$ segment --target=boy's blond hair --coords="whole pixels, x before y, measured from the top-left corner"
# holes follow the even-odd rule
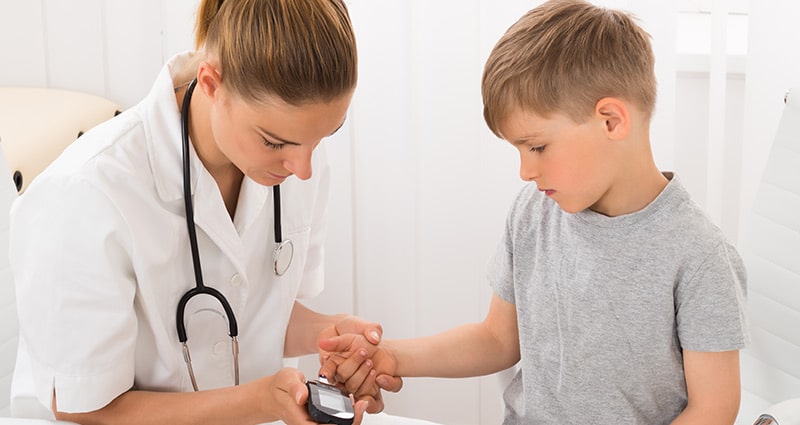
[[[631,16],[623,12],[601,8],[580,0],[551,0],[530,11],[512,25],[492,50],[484,69],[482,87],[485,120],[492,131],[502,138],[498,128],[512,111],[519,110],[529,111],[546,117],[556,112],[563,113],[578,124],[586,120],[593,112],[597,101],[605,97],[617,97],[630,102],[639,108],[649,120],[654,109],[656,100],[656,82],[654,72],[654,59],[649,34],[637,25]]]

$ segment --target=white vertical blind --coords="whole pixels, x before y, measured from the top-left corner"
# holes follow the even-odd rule
[[[106,95],[106,52],[105,48],[106,38],[105,28],[106,22],[104,18],[105,4],[102,0],[76,0],[68,2],[57,0],[44,0],[45,50],[47,56],[47,82],[49,86],[79,91],[102,96]]]
[[[31,1],[21,2],[10,0],[0,0],[0,57],[0,84],[13,84],[21,86],[45,86],[47,82],[47,56],[45,52],[45,36],[42,1]]]
[[[728,6],[726,0],[713,0],[712,5],[712,29],[709,80],[709,114],[707,156],[706,209],[710,217],[717,225],[721,225],[722,215],[722,204],[724,157],[721,153],[725,151],[725,126],[727,98],[726,85],[728,77],[727,68],[728,53],[727,44],[727,34]]]

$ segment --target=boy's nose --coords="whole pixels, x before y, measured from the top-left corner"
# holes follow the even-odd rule
[[[535,160],[530,158],[525,157],[531,155],[524,155],[528,152],[523,152],[525,153],[521,153],[520,172],[520,176],[523,181],[533,181],[539,177],[540,173],[537,165]]]
[[[300,179],[303,180],[308,180],[312,175],[312,164],[311,162],[313,149],[297,149],[292,155],[285,159],[283,163],[284,168],[285,168]]]

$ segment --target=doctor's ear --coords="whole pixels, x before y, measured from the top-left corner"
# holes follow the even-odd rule
[[[221,87],[222,81],[221,73],[217,69],[217,68],[207,61],[203,61],[199,66],[197,74],[197,81],[198,79],[197,87],[209,98],[214,99],[217,94],[217,90]]]
[[[598,101],[595,108],[595,116],[600,120],[609,139],[614,140],[622,140],[628,137],[631,127],[631,112],[626,102],[620,99],[611,97],[607,97]]]

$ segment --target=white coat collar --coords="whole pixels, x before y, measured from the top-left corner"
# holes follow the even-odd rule
[[[146,124],[148,157],[157,192],[162,201],[183,209],[183,187],[181,117],[174,95],[174,86],[186,83],[182,81],[173,81],[173,75],[185,74],[185,69],[192,62],[192,52],[187,52],[173,57],[159,74],[144,104],[143,119]],[[271,200],[270,188],[260,185],[245,177],[243,182],[234,225],[228,216],[216,182],[204,167],[190,143],[190,166],[191,182],[190,187],[195,199],[200,199],[204,201],[194,203],[196,225],[202,228],[232,259],[245,257],[239,252],[243,248],[238,234],[246,229],[256,218],[260,217],[267,200]]]

